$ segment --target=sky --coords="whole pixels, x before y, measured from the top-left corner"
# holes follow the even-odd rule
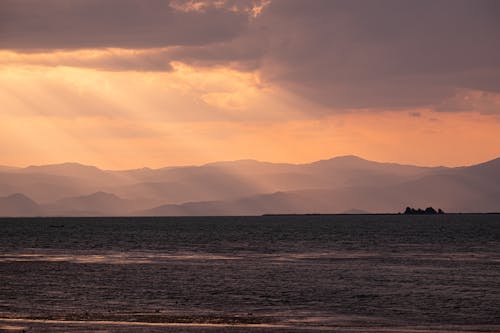
[[[0,165],[22,166],[67,162],[76,162],[114,169],[200,164],[221,160],[253,159],[275,162],[303,163],[343,155],[357,155],[367,159],[421,165],[468,165],[500,157],[500,2],[495,0],[313,0],[190,0],[0,0]]]

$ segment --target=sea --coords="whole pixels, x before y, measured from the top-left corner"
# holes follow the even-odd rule
[[[438,215],[277,215],[246,217],[180,217],[24,218],[0,219],[0,332],[318,332],[500,332],[500,214],[445,214]]]

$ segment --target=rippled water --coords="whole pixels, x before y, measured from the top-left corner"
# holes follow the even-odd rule
[[[44,332],[90,331],[123,332],[378,332],[500,332],[500,215],[477,215],[407,216],[398,215],[160,218],[0,219],[0,330]]]

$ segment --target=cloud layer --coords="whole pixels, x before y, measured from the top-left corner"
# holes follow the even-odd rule
[[[25,50],[42,49],[72,49],[109,47],[128,48],[142,48],[161,47],[171,45],[201,45],[230,39],[242,33],[247,24],[247,14],[211,6],[199,11],[180,11],[167,0],[74,0],[70,1],[62,0],[5,0],[0,3],[0,47],[4,48]]]
[[[402,109],[414,107],[431,107],[441,111],[470,110],[461,101],[468,90],[474,94],[475,105],[489,104],[486,114],[499,112],[489,102],[500,90],[500,2],[493,0],[384,0],[374,1],[344,0],[202,1],[126,0],[74,0],[69,2],[64,0],[5,0],[0,3],[0,48],[22,52],[85,49],[121,48],[129,50],[105,55],[97,59],[60,59],[59,64],[117,70],[172,70],[168,63],[176,61],[196,66],[228,66],[243,71],[256,71],[264,83],[277,86],[322,105],[318,112],[358,109]],[[46,60],[33,60],[44,65],[54,64]]]

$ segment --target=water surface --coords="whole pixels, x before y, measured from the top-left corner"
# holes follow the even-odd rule
[[[98,331],[119,332],[366,332],[500,332],[500,214],[464,214],[431,216],[373,215],[160,218],[84,218],[0,219],[0,330],[26,330],[36,332]]]

